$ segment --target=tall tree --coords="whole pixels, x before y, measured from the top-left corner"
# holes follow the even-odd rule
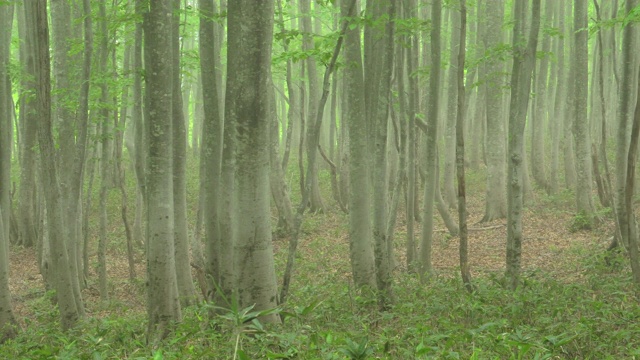
[[[196,294],[191,273],[189,253],[189,244],[187,224],[186,174],[187,137],[182,100],[180,53],[180,0],[173,0],[171,44],[172,58],[172,108],[173,180],[174,222],[175,240],[176,274],[180,301],[183,306],[195,304]]]
[[[536,74],[535,95],[531,118],[532,135],[531,146],[531,161],[533,177],[537,184],[544,189],[548,191],[548,179],[546,175],[545,126],[548,116],[549,108],[546,103],[547,97],[546,93],[548,89],[550,57],[545,55],[539,62]],[[553,19],[553,11],[556,5],[549,1],[544,1],[544,28],[551,28]],[[547,34],[542,40],[541,49],[543,54],[549,54],[551,49],[551,36]]]
[[[319,135],[314,133],[313,119],[317,112],[318,107],[319,95],[318,79],[316,61],[315,56],[308,56],[305,62],[308,81],[308,93],[307,120],[302,119],[307,123],[307,136],[306,140],[307,150],[307,159],[311,157],[310,153],[318,151],[316,148],[312,148],[310,144],[312,143],[311,139]],[[310,0],[299,0],[301,16],[301,27],[303,34],[303,50],[309,52],[314,51],[313,31],[311,21],[311,13]],[[309,202],[310,212],[324,211],[324,206],[320,194],[318,178],[318,170],[317,165],[313,165],[310,174],[305,181],[311,181],[311,192]]]
[[[10,51],[11,18],[13,14],[13,6],[5,5],[0,5],[0,28],[6,29],[0,33],[0,343],[4,343],[8,339],[16,335],[17,323],[13,313],[9,285],[9,220],[11,187],[10,189],[11,154],[13,140],[11,104],[11,92],[8,88],[8,70]]]
[[[466,0],[461,0],[460,7],[460,17],[459,42],[457,58],[458,67],[456,76],[457,92],[456,135],[456,159],[458,210],[460,235],[459,256],[461,272],[461,277],[466,288],[470,293],[473,289],[471,282],[471,277],[468,260],[468,242],[467,221],[465,167],[464,150],[465,152],[464,131],[465,81],[464,71],[466,52],[466,39],[467,11]]]
[[[565,73],[565,52],[564,39],[565,7],[562,2],[555,2],[556,9],[556,13],[554,25],[558,30],[561,35],[554,38],[554,51],[557,59],[555,68],[557,69],[555,86],[553,87],[554,93],[554,101],[551,118],[560,119],[564,119],[564,107],[566,94]],[[558,178],[560,158],[560,144],[562,135],[563,121],[550,121],[551,143],[551,158],[549,176],[549,194],[556,194],[559,190],[559,183]]]
[[[426,159],[425,166],[426,169],[423,217],[420,254],[420,275],[423,281],[431,275],[432,269],[433,220],[434,214],[433,209],[434,205],[437,168],[437,153],[436,148],[437,142],[438,122],[438,118],[440,103],[440,92],[441,34],[442,0],[433,0],[431,8],[431,31],[430,35],[431,41],[429,89],[427,103],[428,105],[426,131],[427,129],[425,151],[424,155]]]
[[[211,282],[207,285],[209,290],[215,289],[220,283],[220,267],[221,255],[220,248],[221,244],[220,223],[220,202],[218,198],[220,185],[223,135],[223,121],[220,115],[218,96],[219,86],[215,72],[215,58],[219,56],[214,45],[216,40],[214,36],[214,0],[200,0],[198,5],[200,12],[199,45],[203,95],[203,107],[204,111],[201,154],[200,158],[201,164],[201,187],[204,199],[204,222],[206,250],[205,254],[206,261],[205,270],[208,275],[207,279]]]
[[[234,216],[243,218],[243,222],[236,229],[235,257],[238,267],[238,300],[242,307],[255,305],[255,310],[264,310],[274,308],[277,304],[277,288],[271,235],[269,173],[269,126],[271,102],[268,95],[272,86],[271,71],[271,60],[274,4],[273,0],[267,0],[258,2],[250,0],[238,0],[230,3],[228,9],[228,22],[229,30],[227,60],[227,86],[225,119],[235,122],[237,129],[237,208]],[[262,320],[276,322],[280,319],[272,314]]]
[[[629,166],[628,162],[631,157],[630,150],[630,139],[629,135],[632,100],[635,84],[633,80],[635,71],[634,47],[638,45],[636,32],[631,25],[627,24],[624,28],[623,32],[621,60],[622,64],[620,94],[620,99],[618,104],[616,144],[616,210],[618,230],[623,246],[630,250],[632,246],[638,246],[633,244],[637,235],[636,229],[636,222],[627,204],[629,176],[628,172]],[[627,0],[625,7],[625,12],[628,16],[638,4],[638,0]]]
[[[42,167],[43,183],[51,185],[45,193],[46,214],[54,278],[54,282],[61,319],[61,325],[64,330],[72,328],[84,314],[82,301],[74,296],[73,283],[77,278],[71,271],[65,238],[63,211],[58,171],[55,156],[55,147],[53,137],[53,120],[51,102],[51,91],[48,18],[46,0],[37,0],[25,4],[25,17],[30,40],[34,50],[34,62],[36,90],[36,110],[39,115],[38,128],[38,136],[40,153],[42,157]]]
[[[456,118],[458,90],[457,80],[459,63],[460,31],[460,18],[453,7],[450,11],[450,31],[449,64],[447,81],[446,100],[446,106],[444,124],[444,149],[443,190],[442,194],[445,201],[451,208],[455,208],[457,199],[455,186],[456,166]]]
[[[504,64],[497,56],[489,56],[487,62],[482,65],[485,91],[487,129],[486,133],[487,179],[484,221],[490,221],[506,217],[506,186],[505,161],[506,157],[505,140],[505,124],[503,108],[504,100],[502,89],[505,85]],[[486,23],[486,29],[483,41],[485,49],[490,53],[496,51],[503,41],[502,25],[504,21],[504,0],[486,0],[482,2],[481,13]]]
[[[364,35],[364,66],[365,114],[370,125],[369,132],[370,149],[373,157],[370,163],[372,167],[373,191],[373,230],[376,270],[380,307],[385,308],[393,301],[392,284],[392,273],[393,264],[390,242],[387,231],[388,210],[387,135],[389,112],[389,103],[393,65],[394,43],[394,27],[392,19],[395,15],[395,2],[387,0],[375,0],[367,3],[366,14],[371,20],[365,24]]]
[[[640,91],[636,91],[636,103],[633,120],[629,149],[627,157],[627,165],[625,189],[625,204],[628,228],[628,246],[631,268],[636,288],[640,288],[640,258],[638,246],[638,234],[637,223],[634,212],[634,199],[633,201],[638,151],[640,132]],[[640,72],[637,72],[638,84],[640,87]]]
[[[23,91],[19,97],[20,119],[19,124],[20,152],[20,185],[18,195],[18,208],[19,244],[27,247],[35,245],[38,258],[40,259],[42,247],[37,235],[37,206],[36,168],[38,159],[37,152],[37,123],[35,119],[35,105],[33,96],[28,96],[34,91]],[[25,90],[34,90],[35,86],[33,74],[34,70],[32,46],[25,30],[25,22],[24,5],[17,6],[18,30],[20,41],[19,61],[23,66],[25,75],[20,78],[20,87]],[[43,271],[43,275],[47,283],[47,277]]]
[[[507,219],[507,240],[506,267],[507,285],[514,290],[519,284],[521,261],[523,196],[524,192],[523,184],[524,150],[524,134],[533,70],[535,63],[540,21],[540,0],[532,0],[531,23],[528,38],[525,42],[525,23],[527,18],[526,13],[528,0],[515,0],[513,34],[512,40],[514,55],[511,77],[511,96],[509,108],[508,174],[507,201],[508,206]]]
[[[588,60],[588,0],[574,0],[573,54],[572,69],[574,83],[573,130],[575,142],[576,166],[577,179],[576,184],[576,196],[577,214],[584,218],[586,227],[590,227],[594,214],[594,208],[592,196],[591,144],[587,110],[589,81],[588,80],[589,71]]]
[[[151,1],[144,20],[146,80],[149,132],[147,191],[147,267],[148,289],[147,309],[149,320],[147,338],[148,343],[156,343],[167,337],[171,330],[171,323],[181,320],[181,314],[176,277],[173,181],[172,161],[172,111],[173,77],[167,74],[172,74],[173,63],[171,42],[172,32],[171,28],[173,7],[172,0]]]
[[[361,51],[361,30],[360,26],[349,27],[345,35],[345,44],[343,76],[347,104],[344,116],[344,120],[349,129],[349,152],[350,156],[349,167],[349,226],[350,256],[354,283],[359,287],[368,286],[372,289],[376,289],[376,279],[372,237],[373,235],[370,211],[371,207],[370,194],[370,177],[367,164],[368,159],[367,144],[367,125],[365,116],[364,85]],[[357,1],[341,1],[341,14],[343,18],[352,18],[357,12],[356,6],[350,6]]]

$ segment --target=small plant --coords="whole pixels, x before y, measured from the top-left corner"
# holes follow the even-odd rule
[[[241,309],[237,305],[237,301],[233,301],[230,309],[223,308],[214,306],[214,309],[227,311],[219,316],[219,317],[226,320],[232,328],[232,332],[235,338],[234,341],[234,352],[233,359],[249,359],[249,358],[242,349],[242,341],[244,337],[251,335],[267,333],[262,324],[260,323],[259,318],[271,315],[278,315],[281,310],[277,308],[261,310],[262,311],[253,311],[254,305]]]
[[[591,216],[587,214],[583,211],[581,211],[575,215],[573,219],[569,228],[569,231],[573,233],[584,230],[591,230],[593,225],[593,220]]]
[[[362,360],[366,359],[373,353],[373,349],[369,345],[368,339],[364,338],[357,342],[347,338],[344,346],[338,350],[343,354],[347,356],[352,360]]]

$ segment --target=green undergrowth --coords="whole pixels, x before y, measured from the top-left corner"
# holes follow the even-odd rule
[[[563,282],[541,272],[530,272],[523,275],[523,284],[515,293],[502,288],[499,274],[488,274],[475,280],[476,292],[468,295],[456,274],[442,274],[421,285],[414,275],[403,273],[396,277],[396,303],[390,311],[379,312],[373,297],[357,293],[346,281],[336,281],[340,274],[314,275],[313,281],[307,278],[310,267],[302,266],[288,303],[276,310],[284,320],[283,325],[263,325],[254,319],[258,314],[251,309],[227,309],[211,317],[212,308],[205,304],[186,309],[183,320],[162,347],[150,348],[145,343],[145,314],[132,312],[125,315],[88,320],[68,333],[60,332],[55,307],[51,306],[52,295],[48,293],[32,302],[37,312],[17,338],[0,346],[0,358],[7,359],[319,359],[627,359],[640,358],[640,308],[630,286],[631,282],[623,259],[614,268],[605,266],[601,256],[585,255],[581,258],[583,273],[575,280]]]

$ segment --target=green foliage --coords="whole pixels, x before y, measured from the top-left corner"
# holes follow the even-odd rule
[[[569,230],[571,232],[576,232],[584,230],[591,230],[593,225],[593,217],[586,213],[582,211],[575,215],[570,225]]]
[[[378,313],[375,304],[366,303],[366,297],[337,280],[333,272],[310,271],[312,265],[300,261],[299,286],[292,288],[290,302],[281,310],[254,311],[253,307],[229,309],[213,316],[210,304],[186,308],[183,321],[161,348],[151,349],[145,343],[145,314],[131,314],[87,320],[76,329],[66,334],[60,332],[55,311],[51,304],[53,293],[33,300],[29,305],[38,309],[35,318],[29,319],[23,333],[0,348],[0,358],[59,359],[193,359],[205,358],[270,359],[357,359],[385,358],[392,359],[481,359],[634,358],[640,348],[640,329],[635,325],[640,312],[632,290],[628,287],[630,276],[629,272],[607,267],[601,256],[594,255],[586,249],[574,249],[580,255],[579,266],[585,270],[582,280],[569,282],[557,280],[542,272],[529,272],[523,276],[523,286],[514,292],[502,288],[486,276],[476,278],[477,292],[468,295],[455,274],[443,274],[425,286],[410,274],[399,274],[398,303],[387,313]],[[281,326],[266,326],[257,321],[258,316],[279,313],[285,321]]]

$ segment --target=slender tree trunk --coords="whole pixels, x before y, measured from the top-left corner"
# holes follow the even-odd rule
[[[504,63],[497,59],[490,59],[483,67],[485,79],[486,123],[487,129],[486,133],[487,151],[487,181],[485,207],[485,214],[482,221],[487,222],[506,217],[506,196],[505,192],[506,186],[505,161],[506,157],[505,140],[505,125],[503,109],[503,100],[504,96],[502,90],[505,84]],[[491,50],[503,42],[502,27],[504,20],[504,0],[484,0],[482,12],[486,18],[486,27],[485,36],[483,40],[485,49]]]
[[[636,286],[636,290],[640,289],[640,257],[638,247],[638,233],[634,211],[634,201],[633,201],[637,159],[638,157],[638,146],[640,134],[640,91],[637,91],[637,96],[628,154],[626,179],[625,188],[625,201],[626,213],[628,217],[627,221],[628,229],[628,243],[630,262],[634,281]],[[637,76],[639,89],[640,89],[640,72]]]
[[[202,151],[200,159],[202,172],[201,177],[201,188],[204,207],[203,211],[205,235],[205,270],[208,282],[207,287],[210,293],[206,295],[210,300],[214,300],[215,289],[219,288],[221,279],[221,251],[222,239],[220,231],[220,214],[221,210],[218,198],[220,193],[223,132],[223,121],[220,115],[218,97],[219,86],[215,73],[215,58],[219,56],[214,45],[215,37],[213,16],[214,12],[214,0],[199,0],[198,6],[201,14],[199,32],[200,62],[202,78],[204,120],[203,124]]]
[[[441,52],[440,48],[441,38],[441,24],[442,0],[433,0],[431,8],[431,50],[430,55],[431,61],[430,65],[431,67],[429,83],[426,144],[425,154],[426,180],[424,200],[424,204],[420,256],[420,269],[419,273],[423,283],[432,273],[432,254],[433,232],[433,212],[435,193],[437,167],[437,153],[436,149],[438,125],[438,118],[440,102],[439,96],[440,80],[440,72]]]
[[[172,86],[172,98],[173,170],[173,186],[174,216],[176,275],[180,302],[183,307],[193,305],[197,300],[196,293],[192,278],[189,253],[189,244],[187,224],[186,179],[187,133],[183,111],[180,66],[180,35],[179,31],[180,13],[180,0],[173,0],[173,8],[172,37],[171,35],[173,77]]]
[[[575,73],[574,75],[575,67],[571,66],[568,70],[565,84],[566,88],[566,96],[564,97],[565,107],[563,121],[563,140],[562,144],[563,148],[565,179],[565,188],[570,189],[575,188],[577,175],[576,172],[576,165],[574,139],[572,135],[572,129],[575,117],[574,113],[575,111],[574,105],[575,93]],[[572,1],[565,1],[566,14],[572,14]],[[568,26],[564,36],[568,39],[572,39],[571,35],[570,26]],[[571,51],[569,55],[573,56]]]
[[[36,92],[36,110],[39,115],[38,132],[40,151],[42,156],[43,178],[44,183],[49,185],[48,191],[45,191],[49,232],[52,256],[52,263],[55,280],[54,280],[63,331],[74,326],[83,315],[81,303],[76,303],[77,299],[74,295],[73,283],[77,278],[71,270],[65,239],[63,212],[60,189],[57,184],[59,179],[55,156],[55,148],[53,138],[53,117],[51,111],[51,94],[49,45],[46,1],[37,0],[24,5],[27,22],[27,28],[30,33],[31,43],[34,48]]]
[[[10,55],[11,23],[12,25],[13,6],[0,6],[0,28],[4,29],[0,34],[0,344],[16,336],[18,326],[13,311],[9,286],[9,217],[11,206],[11,187],[11,165],[13,137],[13,125],[11,121],[11,93],[8,88],[8,68]]]
[[[448,73],[445,117],[444,122],[444,168],[443,196],[445,201],[452,209],[456,209],[456,191],[455,187],[456,167],[456,118],[458,90],[457,78],[458,68],[460,66],[458,62],[458,52],[460,45],[460,30],[460,19],[457,15],[455,10],[451,10],[451,18],[449,66]]]
[[[387,21],[384,26],[378,25],[365,25],[364,41],[365,103],[365,113],[370,125],[369,130],[369,148],[372,154],[369,164],[372,168],[371,176],[373,180],[373,231],[379,301],[381,308],[385,309],[393,302],[392,283],[392,255],[389,251],[389,240],[387,235],[388,203],[387,148],[387,135],[389,111],[389,97],[393,64],[393,43],[394,29],[393,22]],[[394,19],[395,9],[394,3],[384,0],[378,0],[368,4],[366,11],[374,23],[378,22],[382,19]]]
[[[105,77],[100,84],[102,109],[99,111],[101,135],[100,140],[101,150],[99,163],[100,165],[100,193],[99,197],[100,205],[100,232],[98,246],[98,267],[100,296],[103,301],[108,298],[107,291],[107,268],[106,259],[107,237],[107,198],[109,190],[112,185],[112,176],[110,164],[111,156],[110,151],[111,145],[112,129],[109,117],[110,113],[109,94],[109,90]],[[100,27],[99,72],[103,74],[107,74],[108,45],[109,37],[107,30],[106,1],[102,0],[99,4],[99,12],[101,20]]]
[[[553,117],[549,117],[555,120],[550,122],[551,142],[551,162],[549,174],[549,190],[550,194],[557,194],[559,190],[559,184],[558,175],[560,168],[560,145],[563,128],[564,111],[565,97],[566,96],[565,75],[564,36],[554,37],[555,45],[554,51],[557,55],[557,62],[556,66],[557,70],[555,89],[555,98],[553,106]],[[555,24],[560,34],[564,34],[565,8],[563,2],[556,2],[556,20]]]
[[[407,185],[406,208],[407,234],[406,257],[407,255],[407,266],[411,271],[415,271],[417,256],[417,250],[415,236],[415,221],[416,183],[416,152],[417,138],[416,133],[417,129],[415,116],[418,110],[417,108],[419,96],[416,77],[410,75],[408,78],[409,87],[408,102],[408,113],[409,121],[408,125],[407,154]],[[406,57],[407,62],[407,66],[406,70],[407,74],[413,74],[418,63],[419,38],[415,34],[411,39],[412,46],[404,51],[408,53]],[[404,0],[405,16],[417,17],[415,0]]]
[[[460,234],[459,256],[462,282],[470,293],[473,289],[471,282],[471,277],[468,260],[468,244],[467,221],[465,177],[464,144],[464,111],[465,95],[464,70],[466,51],[466,27],[467,17],[466,0],[461,0],[460,17],[459,44],[458,55],[457,84],[458,89],[456,124],[456,155],[458,202],[458,210]]]
[[[317,112],[319,97],[319,91],[317,75],[316,61],[313,56],[309,56],[306,60],[308,83],[308,119],[311,119]],[[312,36],[313,31],[311,23],[310,6],[310,0],[299,0],[300,10],[302,14],[301,23],[301,28],[303,32],[303,51],[311,51],[315,48]],[[311,181],[311,193],[309,205],[311,212],[324,211],[324,206],[320,194],[318,178],[318,170],[317,166],[311,169],[311,174],[304,181]],[[319,134],[313,134],[314,129],[313,126],[309,126],[306,133],[307,139],[307,160],[311,155],[309,153],[319,151],[315,148],[311,148],[311,143],[310,139],[319,136]],[[308,121],[308,123],[313,123],[313,121]]]
[[[545,55],[539,63],[538,70],[536,74],[536,84],[534,104],[532,114],[532,140],[531,147],[532,169],[533,177],[538,186],[548,192],[548,178],[546,174],[545,123],[546,125],[548,114],[547,97],[546,93],[548,88],[549,56]],[[546,27],[552,27],[554,4],[550,1],[545,1],[544,21]],[[542,41],[541,50],[544,54],[548,54],[551,49],[551,36],[545,35]]]
[[[588,0],[574,0],[574,43],[572,47],[574,56],[572,63],[574,78],[574,126],[573,130],[576,149],[576,171],[577,175],[576,200],[576,211],[578,215],[584,217],[586,228],[590,228],[594,217],[594,208],[592,195],[591,143],[587,112],[588,94],[588,77],[589,73],[588,58]]]
[[[33,98],[26,95],[28,91],[36,90],[33,80],[34,74],[34,62],[31,42],[26,33],[23,4],[17,7],[18,13],[18,30],[20,41],[20,50],[19,59],[24,68],[25,75],[20,78],[20,86],[24,90],[19,99],[20,117],[19,125],[20,141],[20,185],[18,195],[18,209],[19,243],[25,247],[36,246],[40,243],[37,230],[37,195],[36,168],[38,163],[37,146],[37,123],[35,117],[35,106]]]
[[[616,149],[616,202],[618,230],[620,235],[623,246],[629,248],[633,233],[629,231],[635,223],[631,221],[632,215],[628,212],[626,203],[628,168],[628,160],[630,139],[628,135],[631,112],[632,95],[634,91],[635,84],[633,75],[635,71],[634,50],[637,43],[637,36],[635,31],[630,25],[623,28],[622,51],[621,57],[622,64],[620,98],[618,105],[617,132],[616,140],[617,144]],[[625,14],[629,14],[638,4],[638,0],[627,0],[625,7]]]
[[[269,94],[269,99],[271,106],[269,122],[269,132],[270,130],[269,147],[270,171],[269,173],[271,193],[278,212],[278,222],[276,226],[276,230],[279,234],[284,235],[290,234],[293,228],[293,211],[291,201],[289,195],[288,187],[285,181],[285,176],[281,167],[281,161],[279,157],[279,129],[276,108],[275,95],[272,88]]]
[[[133,234],[136,243],[140,246],[145,243],[143,228],[145,208],[146,204],[146,175],[147,137],[145,133],[145,122],[143,117],[142,80],[142,32],[143,30],[141,22],[135,23],[133,63],[133,95],[132,118],[134,129],[133,163],[136,180],[136,204],[135,217],[133,229]],[[142,17],[142,0],[135,0],[135,14]]]
[[[535,63],[535,59],[540,21],[540,0],[533,0],[531,22],[528,40],[525,45],[525,28],[527,0],[516,0],[514,8],[514,29],[513,38],[514,56],[511,77],[511,95],[509,111],[508,173],[508,182],[507,243],[506,268],[507,286],[513,290],[518,286],[520,277],[522,237],[523,190],[523,167],[527,165],[524,162],[524,130],[531,86],[531,77]]]

